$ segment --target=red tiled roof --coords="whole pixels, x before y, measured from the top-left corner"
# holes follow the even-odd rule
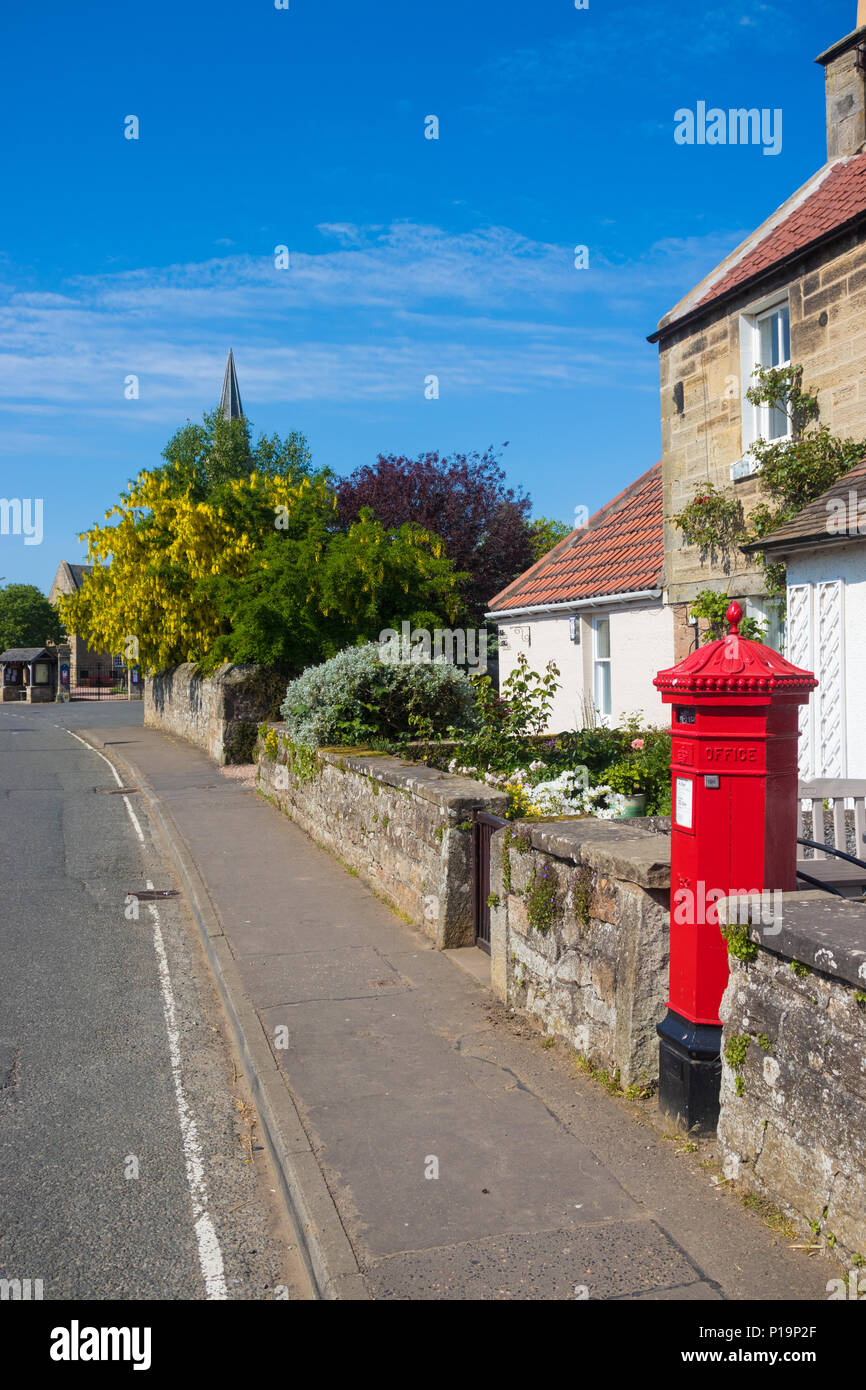
[[[490,601],[490,610],[530,607],[658,587],[664,554],[661,463],[657,463],[592,517],[586,526],[573,532],[544,557]]]
[[[839,160],[821,170],[767,219],[753,234],[662,319],[649,341],[655,342],[670,329],[677,328],[711,304],[761,276],[789,258],[797,255],[848,224],[866,217],[866,153]]]
[[[704,306],[854,218],[866,213],[866,153],[839,162],[809,196],[775,227],[716,283],[695,307]]]

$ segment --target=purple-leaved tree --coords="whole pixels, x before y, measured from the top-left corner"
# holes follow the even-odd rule
[[[339,522],[346,526],[357,518],[362,507],[369,507],[386,527],[396,527],[411,521],[441,537],[455,570],[469,573],[463,591],[465,607],[463,621],[480,622],[491,598],[533,563],[532,533],[529,526],[530,498],[520,489],[509,488],[497,454],[491,446],[483,453],[441,455],[432,451],[415,458],[379,454],[375,464],[362,466],[336,484]]]

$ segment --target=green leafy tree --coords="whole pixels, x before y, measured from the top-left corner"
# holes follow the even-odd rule
[[[195,498],[210,498],[221,485],[247,478],[253,473],[294,485],[312,474],[311,455],[305,436],[294,430],[284,439],[276,434],[270,436],[262,434],[253,445],[250,425],[246,418],[226,420],[218,409],[205,413],[201,424],[187,423],[172,435],[162,454],[167,464],[159,471],[173,481],[180,492],[191,488]]]
[[[533,563],[541,559],[547,554],[562,540],[571,533],[572,527],[566,523],[547,517],[537,517],[528,522],[528,527]]]
[[[0,651],[13,647],[36,647],[59,641],[63,633],[63,626],[57,610],[36,586],[18,583],[12,583],[0,588]]]
[[[347,646],[362,640],[376,641],[385,628],[400,628],[403,621],[428,629],[451,626],[459,606],[459,585],[464,576],[456,573],[440,539],[413,525],[385,528],[366,508],[345,533],[333,530],[333,495],[310,487],[303,503],[294,509],[280,530],[273,528],[256,551],[248,571],[239,576],[222,575],[204,583],[218,611],[231,618],[230,628],[216,639],[207,663],[260,661],[296,669],[329,658]]]

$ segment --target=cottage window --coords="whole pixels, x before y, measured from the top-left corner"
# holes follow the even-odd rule
[[[756,322],[759,355],[756,364],[767,369],[790,366],[790,311],[787,303],[771,308],[758,316]],[[790,431],[790,423],[785,412],[777,408],[759,407],[759,428],[761,437],[771,440],[787,437]]]
[[[746,398],[746,391],[756,384],[753,373],[756,368],[783,368],[790,365],[790,312],[788,300],[777,301],[742,316],[740,322],[741,338],[742,404],[742,445],[744,454],[758,438],[771,441],[789,438],[790,423],[784,410],[754,405]],[[748,476],[756,471],[757,466],[752,456],[745,456],[731,467],[732,479]]]
[[[611,714],[611,673],[610,650],[610,621],[608,617],[598,617],[593,619],[594,649],[593,657],[594,677],[594,702],[599,715],[606,718]]]
[[[757,620],[763,627],[763,636],[761,640],[768,646],[784,655],[786,647],[785,619],[780,612],[778,603],[762,598],[746,598],[744,602],[746,616]]]

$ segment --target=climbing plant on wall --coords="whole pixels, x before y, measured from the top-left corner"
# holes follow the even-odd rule
[[[781,368],[755,368],[754,383],[745,394],[752,405],[784,413],[789,423],[789,434],[771,441],[760,438],[746,451],[757,463],[762,497],[747,519],[733,489],[718,489],[712,483],[704,484],[688,504],[671,519],[688,543],[699,547],[702,559],[721,560],[722,568],[729,568],[731,555],[740,546],[762,540],[788,521],[865,457],[866,442],[835,437],[826,424],[821,424],[818,398],[803,388],[803,367],[797,365]],[[785,591],[785,567],[758,551],[756,557],[763,571],[767,594],[783,602]]]

